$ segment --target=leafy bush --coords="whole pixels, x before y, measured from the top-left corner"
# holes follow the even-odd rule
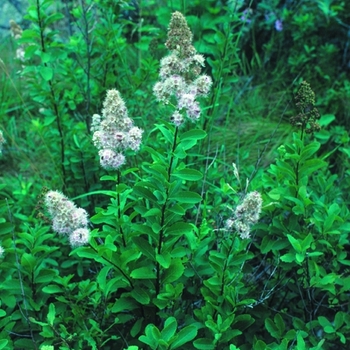
[[[0,61],[0,67],[7,77],[2,80],[11,94],[1,93],[2,109],[8,120],[0,119],[0,143],[3,147],[0,210],[0,349],[242,349],[334,349],[346,347],[350,336],[349,297],[350,284],[348,251],[349,247],[348,170],[349,138],[342,122],[336,124],[329,101],[336,101],[335,113],[342,110],[339,98],[346,95],[346,80],[339,81],[340,90],[328,89],[319,103],[313,91],[325,86],[331,76],[344,77],[329,63],[341,57],[336,52],[345,42],[329,43],[309,28],[334,29],[345,16],[346,4],[327,6],[327,2],[261,2],[255,7],[240,1],[230,1],[218,7],[215,1],[194,2],[158,7],[155,1],[141,7],[135,2],[86,1],[73,5],[49,0],[31,1],[25,19],[31,23],[25,31],[11,21],[14,47],[10,53],[18,57],[11,71],[8,58]],[[316,61],[311,44],[324,49],[314,69],[325,78],[319,85],[309,66]],[[293,88],[295,108],[286,100]],[[290,51],[280,50],[284,41],[290,43]],[[179,10],[189,13],[188,22]]]

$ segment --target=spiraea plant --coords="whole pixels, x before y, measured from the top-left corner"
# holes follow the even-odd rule
[[[295,104],[299,114],[291,119],[291,123],[301,130],[293,134],[293,141],[280,147],[277,160],[263,176],[262,181],[265,191],[265,221],[259,225],[258,237],[262,240],[254,244],[260,253],[257,257],[263,262],[260,269],[255,270],[253,280],[260,290],[260,299],[256,322],[265,324],[266,330],[255,335],[255,347],[260,349],[268,347],[266,339],[268,333],[274,341],[272,344],[296,344],[294,348],[331,349],[334,344],[340,347],[347,342],[344,332],[348,333],[350,320],[347,314],[347,308],[342,301],[345,297],[344,293],[349,287],[349,279],[347,275],[348,260],[344,251],[346,242],[349,212],[343,202],[337,175],[330,172],[327,160],[328,155],[317,157],[321,144],[313,139],[313,133],[321,129],[318,124],[319,114],[315,106],[315,95],[306,81],[301,83],[295,98]],[[290,307],[293,302],[297,307]]]
[[[201,109],[197,98],[206,96],[210,92],[211,80],[207,75],[200,74],[205,59],[192,47],[192,35],[182,14],[176,11],[171,18],[166,45],[171,53],[161,60],[160,77],[154,88],[156,98],[173,109],[169,114],[171,123],[161,119],[155,128],[160,134],[161,146],[141,145],[142,130],[136,127],[128,116],[125,104],[117,90],[109,90],[103,105],[102,116],[94,115],[92,125],[93,141],[99,152],[101,166],[111,173],[102,179],[116,181],[116,190],[107,192],[112,198],[107,210],[98,209],[97,214],[91,217],[91,223],[97,226],[92,232],[88,244],[74,249],[71,255],[98,265],[93,279],[82,281],[80,285],[90,284],[89,296],[94,302],[94,312],[105,321],[97,325],[101,331],[99,337],[90,324],[82,331],[81,338],[71,339],[74,344],[89,344],[97,344],[97,349],[102,346],[139,348],[164,349],[191,348],[200,349],[204,346],[212,348],[224,346],[242,332],[230,329],[241,319],[247,328],[253,319],[247,314],[236,317],[235,308],[227,299],[234,288],[230,279],[242,279],[242,265],[248,256],[245,251],[252,226],[258,221],[261,209],[261,198],[258,192],[250,192],[236,209],[233,227],[240,234],[225,233],[225,242],[219,242],[215,232],[196,212],[203,200],[202,196],[191,189],[193,183],[203,181],[203,173],[187,164],[186,160],[194,157],[191,153],[198,142],[206,137],[206,133],[190,123],[191,130],[185,131],[184,123],[187,118],[194,122],[199,119]],[[73,203],[67,219],[70,225],[64,225],[60,209],[53,209],[53,230],[72,235],[72,231],[86,229],[86,215],[78,212]],[[144,160],[139,168],[128,169],[124,153],[128,149],[135,151],[141,149],[141,155]],[[49,192],[45,200],[51,205],[52,197],[62,199],[56,192]],[[55,322],[64,324],[67,314],[55,315]],[[134,176],[132,188],[123,180]],[[102,310],[97,304],[102,299],[106,309]],[[83,329],[82,319],[73,326]],[[63,289],[63,282],[56,280],[59,288]],[[228,228],[223,225],[222,230],[226,232]],[[121,337],[111,336],[117,332]],[[240,303],[245,306],[249,301]]]
[[[257,169],[249,177],[250,169],[241,169],[219,153],[213,159],[203,153],[203,140],[208,136],[201,128],[202,121],[215,111],[210,101],[219,101],[210,89],[222,87],[226,64],[212,64],[213,81],[205,72],[207,60],[197,52],[191,31],[184,15],[177,11],[172,14],[164,47],[170,52],[160,60],[159,75],[148,87],[149,95],[137,93],[131,97],[130,91],[141,91],[144,66],[154,71],[153,61],[138,57],[140,68],[136,78],[121,70],[108,60],[117,57],[125,66],[128,62],[123,55],[109,54],[114,46],[132,48],[131,38],[125,39],[118,25],[124,21],[102,3],[89,0],[72,12],[81,35],[74,33],[69,48],[87,43],[81,54],[66,51],[56,42],[55,32],[47,30],[53,22],[59,26],[62,15],[47,15],[46,11],[52,11],[51,0],[32,2],[28,15],[36,25],[32,38],[24,31],[24,41],[36,43],[26,48],[25,77],[32,97],[42,103],[46,117],[43,122],[49,129],[47,143],[61,136],[64,142],[56,141],[55,165],[60,158],[59,175],[78,174],[75,184],[80,188],[83,178],[80,171],[100,178],[93,191],[88,185],[93,176],[86,176],[85,192],[69,200],[69,193],[56,190],[60,181],[53,179],[53,189],[44,193],[42,200],[50,222],[15,213],[16,224],[5,200],[0,200],[0,349],[59,349],[138,350],[209,349],[214,350],[319,349],[346,348],[350,332],[348,295],[350,288],[348,249],[349,211],[337,186],[341,180],[329,170],[328,154],[322,154],[321,144],[313,139],[320,136],[318,123],[322,125],[313,92],[307,83],[303,82],[295,97],[297,115],[290,120],[299,130],[277,150],[276,160],[265,170]],[[221,24],[229,35],[234,27],[220,22],[214,33],[221,53],[225,56],[231,47],[219,29]],[[36,72],[42,77],[42,86],[36,88]],[[72,110],[75,118],[86,121],[78,126],[71,117]],[[102,56],[94,45],[96,39],[101,50],[107,47]],[[156,125],[144,121],[151,113]],[[240,179],[246,176],[248,180],[243,189]],[[143,34],[142,20],[135,27]],[[82,198],[90,207],[77,205]],[[103,33],[106,28],[108,40],[95,32]],[[82,164],[75,174],[73,164]],[[5,187],[0,183],[0,196]],[[35,67],[36,55],[41,59]],[[77,148],[71,153],[72,142]],[[130,84],[140,84],[134,90]],[[67,73],[76,71],[74,78]]]

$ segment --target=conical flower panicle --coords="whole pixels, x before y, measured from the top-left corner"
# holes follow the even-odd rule
[[[89,242],[90,234],[88,227],[88,213],[83,209],[78,207],[63,194],[57,191],[50,191],[46,193],[44,200],[45,206],[52,220],[52,230],[60,234],[68,236],[72,247],[75,247],[87,244]]]
[[[179,57],[179,58],[183,59],[188,58],[194,55],[196,51],[192,44],[192,40],[193,36],[191,31],[184,16],[180,12],[176,11],[172,15],[169,26],[167,35],[168,39],[165,45],[171,51],[175,51]]]
[[[315,132],[320,130],[320,125],[316,122],[320,117],[318,110],[315,106],[315,94],[311,88],[309,83],[304,80],[301,84],[295,97],[295,105],[298,111],[297,115],[290,118],[290,120],[292,125],[302,129],[311,134]]]
[[[201,71],[204,66],[204,57],[198,54],[192,44],[192,34],[187,24],[185,17],[179,12],[173,12],[168,31],[168,39],[166,43],[167,48],[170,50],[170,54],[161,60],[160,65],[159,81],[154,86],[153,91],[158,101],[167,104],[172,103],[176,109],[170,120],[177,126],[182,125],[185,119],[184,116],[193,121],[197,121],[200,117],[201,110],[197,98],[200,97],[206,97],[210,90],[212,83],[211,77],[204,75],[200,75]]]
[[[247,194],[243,199],[240,205],[236,206],[233,217],[226,221],[226,228],[230,229],[234,228],[242,239],[246,239],[250,238],[250,234],[251,228],[254,224],[258,222],[260,215],[262,207],[262,199],[260,193],[256,191],[254,191]]]
[[[130,149],[134,151],[138,151],[141,144],[143,130],[133,125],[133,121],[128,116],[128,112],[125,104],[118,90],[113,89],[107,91],[106,99],[103,103],[102,116],[95,114],[93,115],[92,120],[91,130],[93,133],[93,143],[99,151],[100,161],[101,166],[108,170],[115,170],[120,168],[125,162],[125,157],[122,153],[123,150]]]

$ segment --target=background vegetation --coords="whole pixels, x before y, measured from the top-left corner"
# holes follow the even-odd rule
[[[19,29],[15,22],[0,42],[0,128],[6,141],[0,159],[0,243],[4,250],[0,263],[0,349],[252,349],[340,349],[349,346],[350,336],[349,296],[350,291],[349,258],[349,134],[350,2],[329,0],[191,1],[30,0]],[[205,73],[212,77],[213,85],[209,97],[202,104],[203,112],[199,123],[186,125],[177,132],[170,122],[171,111],[157,102],[152,91],[157,80],[161,58],[168,54],[166,46],[168,24],[174,10],[183,13],[193,34],[193,46],[206,58]],[[145,130],[140,152],[129,156],[119,176],[101,168],[90,130],[92,114],[100,113],[107,89],[119,90],[136,125]],[[67,239],[52,232],[40,202],[43,187],[61,191],[90,213],[92,238],[90,246],[71,249]],[[259,191],[263,199],[262,215],[248,239],[241,239],[237,233],[227,231],[226,221],[247,193]],[[309,135],[291,124],[289,119],[299,113],[294,97],[302,81],[307,81],[316,95],[315,107],[319,110],[321,130]],[[126,242],[121,239],[121,231],[127,236]]]

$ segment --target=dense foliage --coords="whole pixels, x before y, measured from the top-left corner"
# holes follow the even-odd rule
[[[131,349],[209,349],[215,350],[314,349],[341,349],[349,347],[350,337],[349,181],[349,105],[350,84],[347,78],[350,69],[349,30],[350,3],[344,1],[312,0],[212,1],[127,1],[89,0],[77,1],[31,0],[22,24],[10,20],[11,34],[0,41],[0,89],[0,349]]]

